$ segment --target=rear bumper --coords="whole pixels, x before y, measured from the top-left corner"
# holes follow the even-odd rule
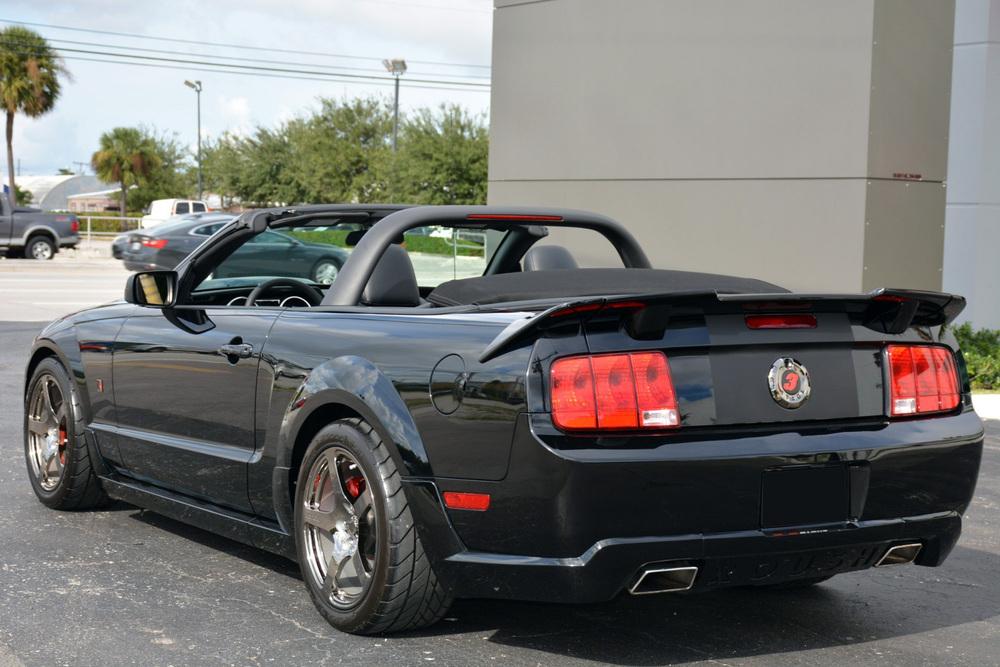
[[[698,570],[691,591],[705,591],[724,587],[771,584],[862,570],[874,566],[892,545],[918,542],[923,544],[916,563],[933,567],[942,563],[957,542],[961,529],[961,518],[951,512],[939,515],[860,523],[828,532],[789,536],[771,536],[759,531],[652,538],[609,539],[597,544],[579,557],[558,559],[473,552],[456,553],[438,565],[439,574],[453,586],[456,596],[578,603],[605,601],[627,589],[646,566],[696,566]]]
[[[74,247],[79,244],[80,240],[79,235],[74,234],[74,235],[61,236],[58,243],[59,247]]]
[[[432,502],[425,495],[417,519],[434,533],[431,541],[448,547],[434,557],[443,578],[452,584],[457,596],[576,602],[610,599],[627,587],[641,569],[656,562],[699,567],[693,589],[773,583],[864,569],[873,566],[892,545],[921,542],[917,565],[939,566],[960,537],[961,517],[973,496],[982,453],[983,429],[972,410],[951,416],[860,426],[814,427],[796,432],[730,433],[723,439],[668,439],[642,450],[555,450],[546,445],[523,415],[516,429],[507,477],[499,482],[439,478]],[[779,467],[844,466],[849,481],[842,520],[774,528],[765,523],[762,499],[765,473]],[[492,505],[485,513],[442,509],[436,491],[490,492]],[[806,489],[800,502],[811,501]]]
[[[126,257],[124,257],[123,262],[124,268],[129,271],[136,272],[143,271],[160,270],[164,268],[152,262],[137,260]]]

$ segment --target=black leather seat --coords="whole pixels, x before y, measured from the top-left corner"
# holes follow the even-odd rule
[[[533,246],[522,257],[523,271],[569,270],[580,268],[570,252],[565,247],[554,245]]]
[[[363,292],[361,301],[364,305],[388,307],[408,307],[422,305],[413,265],[405,249],[398,245],[390,245],[386,250],[376,266]]]

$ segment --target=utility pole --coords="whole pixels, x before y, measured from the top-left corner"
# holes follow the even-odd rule
[[[197,180],[198,200],[202,199],[203,189],[202,160],[201,151],[201,131],[200,94],[202,90],[202,82],[198,80],[193,81],[185,80],[184,84],[195,91],[197,96],[197,159],[198,171]]]
[[[405,73],[407,69],[406,61],[402,58],[384,59],[383,64],[387,71],[392,74],[395,80],[394,85],[394,117],[392,147],[394,153],[397,149],[399,117],[399,88],[401,75]]]
[[[77,173],[81,175],[85,174],[85,167],[87,163],[80,161],[75,161],[71,162],[77,167]]]

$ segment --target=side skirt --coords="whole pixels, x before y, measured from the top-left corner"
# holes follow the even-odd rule
[[[163,489],[112,474],[101,478],[106,493],[111,497],[163,515],[239,542],[260,548],[296,561],[296,551],[293,538],[274,524],[270,526],[257,518],[228,510],[167,491]]]

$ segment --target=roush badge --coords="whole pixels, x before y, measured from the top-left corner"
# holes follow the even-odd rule
[[[811,390],[809,377],[807,369],[794,359],[785,357],[777,359],[773,364],[768,375],[768,383],[773,399],[781,406],[790,409],[798,408],[808,400]]]

